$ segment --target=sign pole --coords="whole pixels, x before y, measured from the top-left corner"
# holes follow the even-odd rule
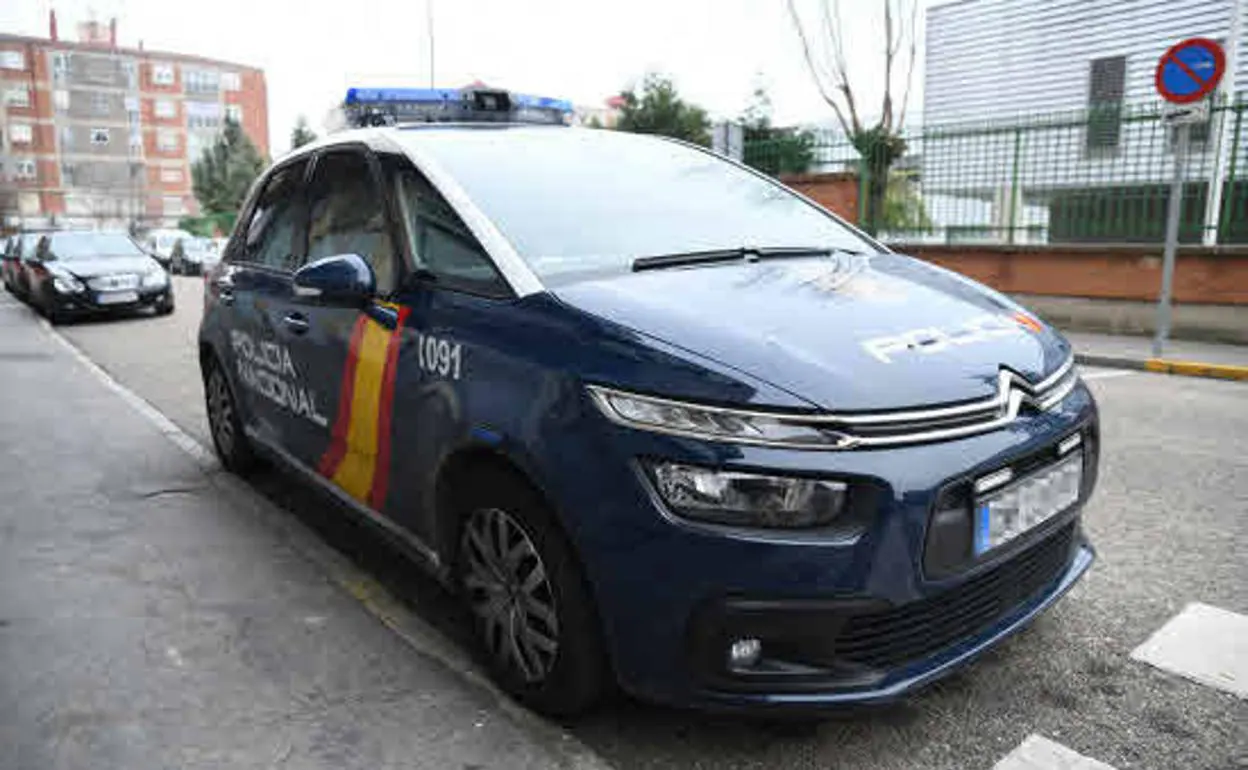
[[[1177,139],[1174,157],[1174,175],[1170,193],[1165,235],[1162,282],[1157,314],[1156,331],[1152,347],[1152,354],[1155,359],[1161,357],[1170,332],[1172,287],[1178,241],[1183,187],[1190,137],[1190,124],[1182,123],[1176,127]]]

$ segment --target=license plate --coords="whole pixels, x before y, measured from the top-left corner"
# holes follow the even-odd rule
[[[97,298],[98,303],[104,305],[133,303],[138,301],[138,294],[134,291],[121,291],[117,292],[110,292],[100,293]]]
[[[1082,452],[1073,452],[1057,462],[1017,482],[1004,490],[978,500],[976,508],[975,554],[980,555],[1010,541],[1077,503],[1082,483],[1083,461]]]

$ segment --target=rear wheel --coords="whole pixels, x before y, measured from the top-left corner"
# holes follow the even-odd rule
[[[593,603],[570,544],[552,514],[532,489],[509,474],[484,469],[460,498],[462,525],[456,568],[460,590],[474,621],[480,653],[497,683],[512,696],[539,712],[554,716],[571,716],[588,710],[602,695],[608,681],[608,667]]]
[[[259,462],[249,440],[243,431],[241,420],[232,389],[217,359],[213,358],[206,363],[205,382],[206,404],[210,430],[217,454],[224,468],[243,476],[256,468]]]

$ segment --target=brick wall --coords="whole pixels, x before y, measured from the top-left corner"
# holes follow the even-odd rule
[[[225,97],[226,104],[238,104],[242,110],[242,128],[264,157],[269,155],[269,135],[267,115],[267,87],[263,71],[245,69],[240,71],[241,90],[237,91],[227,91]]]
[[[859,179],[854,173],[822,173],[814,174],[782,175],[779,179],[787,186],[814,200],[844,219],[855,224],[858,220]]]
[[[1160,291],[1162,267],[1161,246],[1069,246],[893,245],[894,250],[922,258],[966,275],[1007,293],[1124,300],[1155,301]],[[1248,305],[1248,247],[1184,247],[1179,249],[1174,278],[1174,299],[1175,303]]]

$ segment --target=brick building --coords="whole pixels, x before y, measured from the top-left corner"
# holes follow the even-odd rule
[[[0,34],[0,226],[26,225],[173,226],[180,217],[199,213],[192,191],[190,164],[213,142],[227,117],[237,120],[262,153],[268,155],[268,121],[264,71],[242,65],[172,53],[123,48],[116,46],[116,22],[78,24],[78,42],[60,40],[53,12],[48,39]]]

